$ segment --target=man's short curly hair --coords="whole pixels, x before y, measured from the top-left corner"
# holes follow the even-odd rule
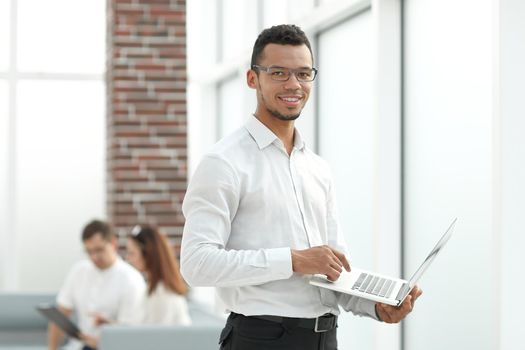
[[[312,63],[313,61],[313,56],[310,43],[306,35],[298,26],[294,25],[283,24],[264,29],[259,35],[255,42],[252,53],[251,62],[251,67],[258,64],[265,46],[269,44],[275,44],[299,46],[303,44],[307,46],[312,56]]]

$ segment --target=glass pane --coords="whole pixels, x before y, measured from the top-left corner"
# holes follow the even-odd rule
[[[259,28],[259,16],[263,16],[262,15],[257,4],[257,0],[249,0],[247,1],[243,1],[244,6],[243,25],[242,52],[239,54],[250,53],[247,59],[251,59],[251,52],[256,39],[259,33],[262,29]]]
[[[6,0],[1,0],[0,3],[0,66],[0,72],[5,71],[8,69],[9,58],[10,54],[9,46],[10,24],[10,1]]]
[[[319,152],[331,165],[334,176],[339,209],[339,220],[349,247],[351,261],[361,268],[374,269],[373,213],[374,201],[374,145],[375,141],[374,122],[373,86],[374,68],[372,21],[371,12],[367,11],[321,34],[319,38],[319,79],[318,83],[319,107]],[[347,313],[342,314],[339,330],[340,349],[372,349],[374,321],[359,318]]]
[[[0,80],[0,241],[3,242],[0,246],[0,291],[5,287],[5,279],[9,272],[7,271],[8,255],[6,250],[10,248],[4,243],[9,241],[7,236],[9,229],[7,225],[8,221],[8,168],[8,160],[9,144],[8,133],[9,127],[8,104],[8,89],[7,82],[3,80]]]
[[[407,273],[412,273],[421,262],[454,217],[459,217],[454,236],[421,281],[424,294],[416,306],[416,310],[406,321],[406,350],[469,349],[489,350],[498,348],[494,330],[499,328],[494,291],[500,280],[494,273],[493,215],[492,123],[493,101],[493,27],[492,0],[449,1],[411,0],[405,4],[405,107],[405,196],[406,222],[405,263]],[[447,17],[446,25],[441,21]]]
[[[238,15],[244,11],[244,3],[237,0],[223,0],[223,5],[221,10],[222,18],[222,24],[221,22],[222,29],[220,41],[223,45],[219,49],[221,53],[220,56],[221,62],[227,62],[242,53],[243,44],[242,43],[243,31],[238,29],[242,28],[243,22],[243,17]]]
[[[220,138],[224,137],[243,125],[247,119],[247,115],[244,111],[243,104],[239,102],[239,96],[243,96],[244,92],[248,89],[245,85],[240,77],[236,76],[219,84],[218,99],[220,108],[219,109],[219,134]]]
[[[274,25],[280,25],[278,24],[288,23],[288,17],[287,19],[289,3],[281,0],[266,0],[262,2],[264,7],[263,18],[263,25],[265,29]]]
[[[104,72],[105,56],[105,36],[106,24],[104,0],[92,0],[88,1],[78,0],[18,0],[18,63],[20,71],[79,73],[100,73]]]
[[[328,3],[338,1],[336,0],[317,0],[317,3],[320,5],[324,5]]]
[[[24,81],[19,83],[17,104],[18,112],[16,128],[16,176],[17,182],[16,205],[16,228],[19,284],[21,290],[57,290],[72,262],[78,259],[82,253],[80,234],[82,226],[93,217],[105,217],[105,110],[104,83],[95,81],[83,82],[65,81]],[[49,258],[56,255],[56,259]]]
[[[290,22],[294,23],[293,22],[300,19],[306,15],[308,15],[314,9],[316,0],[289,0],[288,7],[288,17],[290,18]]]

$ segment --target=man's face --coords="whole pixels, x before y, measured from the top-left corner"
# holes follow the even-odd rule
[[[89,257],[91,261],[95,264],[97,268],[101,269],[105,269],[111,266],[114,262],[116,258],[116,242],[110,242],[104,239],[101,234],[97,233],[90,238],[84,241],[85,250]]]
[[[309,97],[312,82],[299,82],[293,73],[287,81],[278,81],[272,80],[271,76],[262,70],[257,74],[252,70],[250,70],[247,77],[249,86],[257,90],[258,112],[268,114],[273,117],[282,120],[294,120],[298,118]],[[264,49],[262,55],[257,64],[264,67],[277,67],[294,69],[305,68],[312,68],[312,59],[310,51],[306,45],[295,46],[291,45],[268,44]]]

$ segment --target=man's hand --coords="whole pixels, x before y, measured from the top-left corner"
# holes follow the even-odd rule
[[[114,321],[102,314],[98,313],[93,313],[89,315],[93,317],[93,323],[94,323],[96,327],[98,327],[102,325],[115,323],[115,321]]]
[[[344,254],[328,246],[324,245],[303,250],[292,250],[292,268],[294,272],[305,274],[323,274],[327,276],[329,280],[334,281],[338,279],[342,271],[343,266],[348,271],[350,271],[350,266]]]
[[[396,307],[380,303],[375,304],[376,309],[377,313],[381,320],[387,323],[397,323],[404,319],[413,309],[416,299],[422,294],[422,290],[415,286],[400,306]]]

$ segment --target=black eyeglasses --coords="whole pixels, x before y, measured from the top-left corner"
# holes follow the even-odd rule
[[[296,79],[300,82],[312,82],[315,78],[318,72],[316,68],[303,68],[293,69],[282,67],[268,67],[257,65],[252,65],[252,69],[264,72],[268,74],[272,80],[283,82],[289,80],[292,74],[295,75]]]

